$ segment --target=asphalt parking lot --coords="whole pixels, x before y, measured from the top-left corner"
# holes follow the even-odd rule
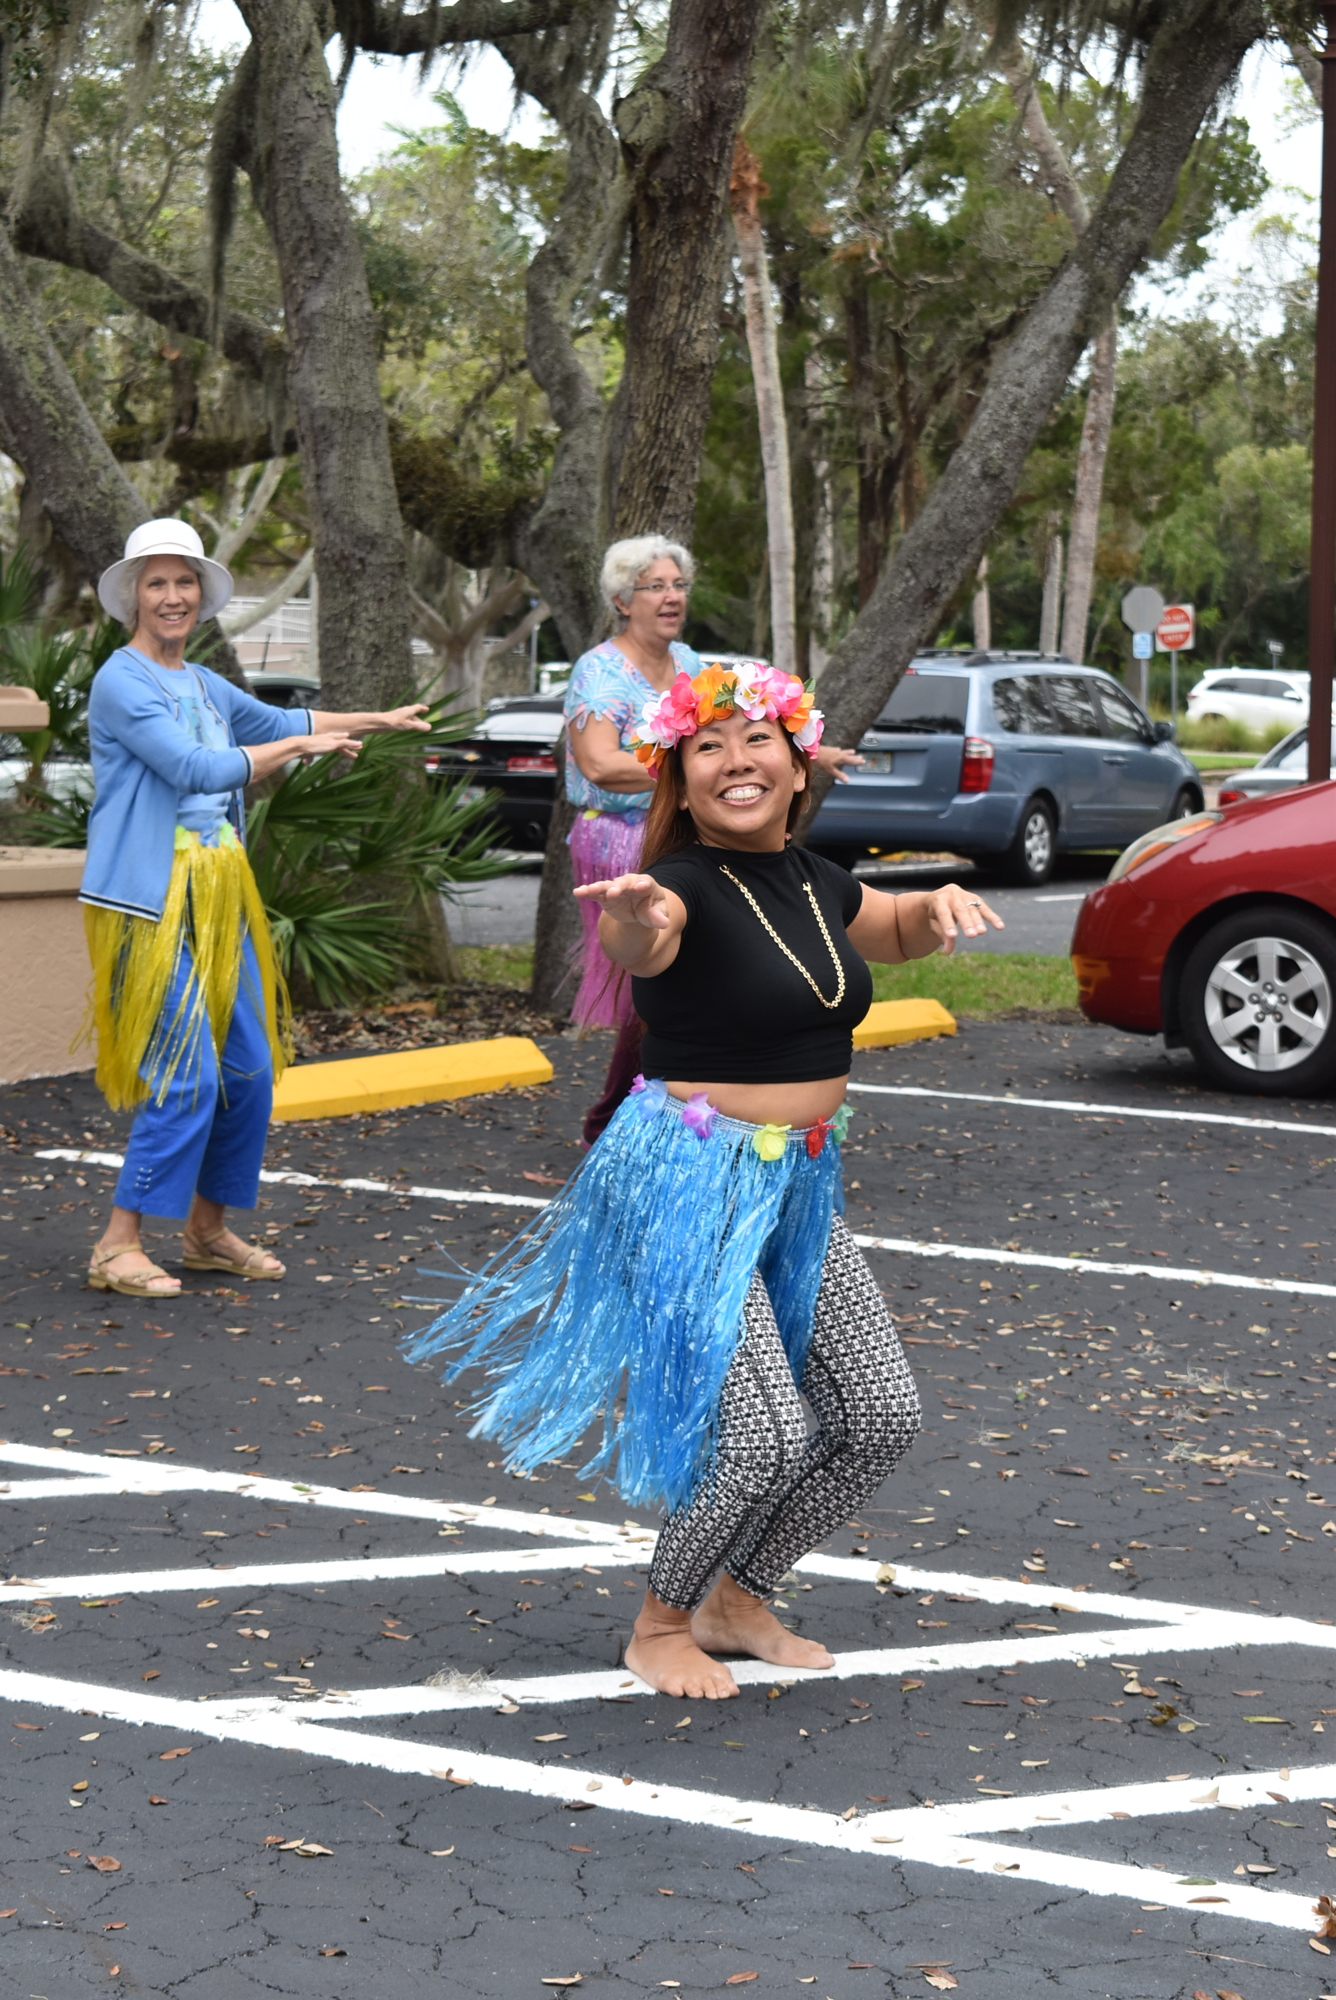
[[[1199,1089],[1184,1059],[1102,1029],[995,1022],[945,1041],[858,1055],[846,1167],[849,1213],[896,1314],[925,1399],[924,1434],[876,1499],[782,1586],[783,1613],[838,1654],[833,1675],[748,1674],[740,1700],[713,1708],[649,1696],[618,1664],[656,1525],[562,1463],[520,1483],[467,1435],[467,1382],[446,1388],[396,1353],[452,1259],[475,1264],[567,1174],[607,1044],[551,1042],[558,1078],[547,1089],[273,1132],[260,1222],[289,1262],[286,1282],[244,1289],[195,1277],[170,1305],[89,1294],[81,1272],[124,1134],[82,1078],[0,1093],[7,1277],[0,1289],[1,1715],[6,1756],[0,1870],[5,1992],[38,2000],[120,1991],[204,2000],[263,1994],[390,2000],[416,1995],[792,1993],[1084,2000],[1311,2000],[1336,1988],[1315,1901],[1336,1891],[1333,1648],[1336,1103],[1237,1099]]]

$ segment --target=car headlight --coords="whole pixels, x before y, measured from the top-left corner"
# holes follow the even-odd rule
[[[1107,880],[1114,883],[1164,850],[1222,820],[1225,815],[1212,809],[1149,831],[1127,848],[1114,863]]]

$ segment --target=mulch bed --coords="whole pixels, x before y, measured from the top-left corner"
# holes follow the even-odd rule
[[[297,1060],[307,1062],[349,1055],[393,1052],[507,1035],[550,1035],[563,1032],[566,1020],[536,1011],[524,990],[488,984],[462,984],[452,988],[359,1010],[311,1009],[294,1014]]]

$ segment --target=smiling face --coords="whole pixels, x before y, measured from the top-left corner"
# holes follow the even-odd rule
[[[153,641],[160,648],[168,650],[178,649],[198,621],[202,592],[200,580],[194,569],[182,558],[171,556],[148,556],[136,584],[136,613],[134,636]]]
[[[807,783],[806,758],[794,749],[791,736],[778,721],[752,721],[739,712],[708,725],[681,743],[682,774],[679,802],[689,813],[704,844],[776,852],[785,846],[790,808]]]
[[[633,640],[652,645],[668,643],[679,636],[686,616],[688,588],[679,565],[673,558],[657,558],[640,575],[628,598],[616,600],[627,621],[627,632]]]

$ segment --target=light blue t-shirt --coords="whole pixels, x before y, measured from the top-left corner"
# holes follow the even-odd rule
[[[164,669],[151,662],[154,675],[171,694],[179,706],[183,723],[193,740],[204,748],[217,750],[229,748],[231,741],[226,725],[206,699],[202,683],[189,665],[178,670]],[[211,845],[226,818],[231,793],[186,793],[178,799],[177,825],[198,834]]]
[[[565,779],[567,798],[583,810],[607,812],[625,818],[644,819],[653,793],[617,793],[602,789],[581,773],[570,750],[570,729],[583,728],[591,716],[613,721],[624,750],[636,734],[644,705],[658,698],[659,692],[610,638],[580,656],[572,670],[564,704],[567,732]],[[702,663],[691,647],[674,640],[669,649],[678,671],[693,675],[701,671]]]

